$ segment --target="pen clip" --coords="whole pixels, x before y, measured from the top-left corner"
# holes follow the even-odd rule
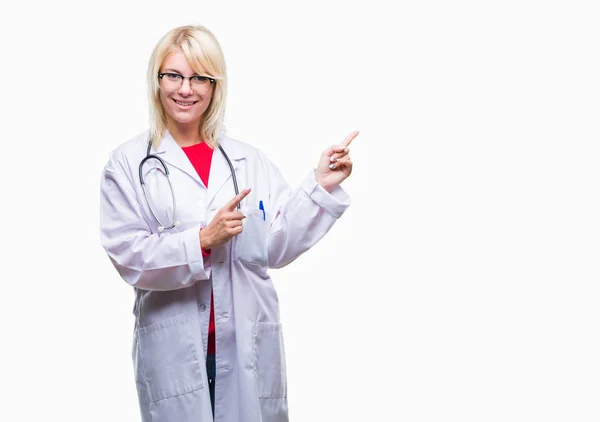
[[[261,199],[259,202],[259,211],[260,209],[263,213],[263,221],[267,220],[266,219],[266,215],[263,202]]]

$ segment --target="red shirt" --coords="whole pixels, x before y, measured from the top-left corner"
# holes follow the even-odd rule
[[[208,184],[213,151],[213,150],[209,145],[204,142],[187,147],[182,147],[182,149],[186,154],[205,186],[208,188]],[[211,297],[210,316],[208,337],[207,354],[215,354],[216,349],[215,342],[214,308],[214,299],[211,291]],[[202,250],[203,256],[206,257],[210,256],[210,251]]]

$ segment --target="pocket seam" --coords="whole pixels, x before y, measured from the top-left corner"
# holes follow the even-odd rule
[[[266,269],[269,267],[269,263],[268,240],[269,240],[271,223],[270,224],[269,218],[270,214],[265,211],[265,220],[262,220],[262,224],[266,225],[266,232],[264,242],[264,252],[265,254],[263,262],[259,262],[253,261],[236,256],[236,254],[232,254],[232,260],[241,262],[249,265],[258,267],[262,269]],[[248,211],[247,210],[248,218],[253,215],[259,220],[262,218],[262,211],[260,210],[253,209]]]
[[[139,327],[137,331],[138,356],[142,366],[142,370],[143,380],[148,398],[149,402],[154,403],[164,400],[192,393],[205,388],[201,377],[196,388],[193,379],[189,387],[182,389],[185,391],[173,393],[166,391],[153,394],[151,386],[148,379],[143,350],[148,350],[148,348],[143,348],[141,340],[142,335],[148,335],[154,332],[164,330],[177,325],[191,324],[192,320],[188,317],[184,315],[176,315],[176,316],[154,323],[144,327]],[[188,330],[189,327],[185,326],[184,328],[190,338],[191,344],[193,348],[191,361],[193,361],[200,367],[197,348],[193,336]]]
[[[255,377],[256,388],[259,390],[258,356],[258,344],[257,340],[258,336],[261,331],[274,331],[278,332],[278,345],[280,352],[283,347],[281,339],[281,322],[258,322],[258,321],[253,324],[253,342],[252,346],[253,354],[253,370]],[[257,391],[257,395],[259,399],[280,399],[287,398],[287,395],[285,385],[287,382],[287,376],[285,368],[285,357],[282,355],[281,372],[284,379],[284,384],[283,388],[284,392],[280,393],[268,392],[270,393],[264,393],[260,391]]]

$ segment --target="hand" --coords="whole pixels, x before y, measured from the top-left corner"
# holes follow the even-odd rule
[[[242,232],[242,220],[246,217],[240,212],[234,211],[239,203],[250,193],[251,189],[245,189],[233,198],[224,206],[218,211],[208,226],[200,231],[200,241],[201,247],[205,250],[209,250],[215,247],[221,246],[228,242],[234,236]]]
[[[315,174],[316,180],[324,189],[330,192],[332,188],[338,185],[350,175],[352,171],[352,162],[350,159],[348,146],[359,133],[357,130],[348,135],[340,145],[335,145],[324,151],[320,158]]]

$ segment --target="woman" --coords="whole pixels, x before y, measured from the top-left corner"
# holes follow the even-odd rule
[[[148,82],[151,107],[151,129],[118,147],[111,155],[101,180],[101,242],[120,276],[135,289],[133,358],[142,421],[224,421],[288,421],[285,364],[277,296],[266,270],[285,266],[321,239],[349,205],[349,198],[339,185],[353,170],[347,146],[359,132],[353,132],[339,145],[332,146],[321,155],[316,169],[311,170],[300,187],[293,192],[275,167],[260,150],[226,136],[222,131],[227,85],[224,57],[219,44],[211,32],[197,25],[172,29],[158,42],[149,61]]]

